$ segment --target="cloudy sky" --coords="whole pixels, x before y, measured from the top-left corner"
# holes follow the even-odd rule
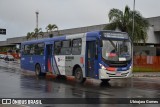
[[[104,24],[109,22],[108,17],[108,13],[110,9],[115,8],[122,10],[124,10],[124,8],[127,4],[132,10],[133,8],[133,0],[0,0],[0,28],[6,28],[7,30],[7,34],[5,35],[0,35],[0,41],[4,41],[8,38],[24,36],[29,32],[33,31],[36,26],[36,17],[35,12],[39,10],[39,27],[41,27],[45,32],[45,27],[49,24],[56,24],[59,28],[60,29],[68,29],[72,28],[88,26],[95,25]],[[160,5],[160,0],[136,0],[136,10],[140,11],[143,16],[147,18],[150,17],[160,16],[160,11],[159,3]]]

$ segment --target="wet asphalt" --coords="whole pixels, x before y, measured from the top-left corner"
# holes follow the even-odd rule
[[[157,78],[136,78],[136,77],[128,79],[114,79],[112,80],[108,83],[103,83],[99,80],[92,79],[88,79],[84,84],[80,84],[76,83],[73,77],[69,77],[67,78],[63,77],[51,78],[37,78],[34,74],[33,72],[25,71],[19,68],[19,64],[15,61],[16,62],[8,62],[0,60],[0,98],[160,98],[160,78],[156,77]],[[128,107],[132,106],[149,107],[152,105],[150,104],[145,104],[141,105],[129,104],[130,105],[124,104],[119,104],[121,105],[113,104],[76,104],[77,107],[86,107],[90,106],[95,107]],[[52,105],[51,104],[47,105],[24,105],[22,106],[35,107],[57,107],[61,106],[68,107],[72,106],[75,107],[75,104],[56,104]],[[159,105],[153,103],[152,107],[159,107]],[[1,107],[5,107],[7,106],[1,105],[0,106]]]

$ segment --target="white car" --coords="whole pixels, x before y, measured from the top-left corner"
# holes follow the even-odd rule
[[[14,57],[11,55],[6,55],[4,59],[6,61],[14,61]]]
[[[6,56],[7,55],[1,54],[0,55],[0,59],[4,59]]]

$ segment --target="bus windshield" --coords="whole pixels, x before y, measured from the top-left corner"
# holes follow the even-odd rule
[[[117,40],[109,39],[107,40],[102,40],[103,45],[102,50],[102,58],[107,61],[129,61],[131,58],[131,42],[128,40]]]

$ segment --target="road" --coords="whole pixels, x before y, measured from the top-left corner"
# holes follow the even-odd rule
[[[115,79],[111,80],[108,84],[101,83],[101,81],[92,79],[88,79],[84,84],[78,84],[74,81],[73,77],[65,78],[35,78],[34,73],[22,70],[19,68],[19,64],[16,62],[8,62],[0,60],[0,98],[160,98],[160,79],[159,77],[153,78],[139,78],[141,77],[136,78],[136,77],[129,79]],[[100,106],[98,107],[103,107],[110,106],[114,107],[114,105],[106,104],[77,104],[77,106],[81,106],[86,107],[90,106],[95,107]],[[75,105],[71,104],[55,104],[54,107],[61,106],[68,107],[72,106],[75,107]],[[28,105],[26,106],[41,107],[51,107],[54,105]],[[149,107],[152,105],[150,104],[144,104],[142,105],[137,105],[138,106],[144,107]],[[128,107],[128,105],[126,104],[122,104],[117,106],[122,107]],[[159,107],[159,105],[155,104],[151,106],[154,107]],[[129,104],[129,106],[135,106],[135,105]],[[5,106],[1,105],[0,106],[4,107]]]

